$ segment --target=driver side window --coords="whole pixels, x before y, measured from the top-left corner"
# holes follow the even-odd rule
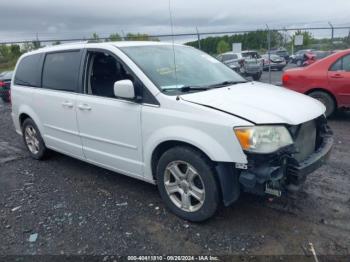
[[[127,79],[132,81],[134,80],[130,73],[127,70],[122,63],[121,63],[111,55],[107,53],[102,52],[88,51],[87,59],[87,64],[85,74],[85,93],[92,95],[105,97],[114,98],[114,84],[116,81],[125,80]]]

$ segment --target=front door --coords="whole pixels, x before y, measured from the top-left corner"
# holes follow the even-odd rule
[[[132,176],[143,176],[143,170],[141,132],[141,105],[135,102],[116,98],[114,95],[114,82],[119,80],[130,79],[132,80],[125,67],[117,58],[110,54],[102,51],[87,51],[85,67],[84,82],[85,90],[83,94],[77,96],[77,114],[78,124],[83,146],[83,151],[85,156],[88,161],[118,172]]]

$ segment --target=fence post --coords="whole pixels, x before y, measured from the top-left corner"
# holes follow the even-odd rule
[[[122,36],[122,41],[123,41],[127,40],[125,38],[125,34],[123,30],[121,30]]]
[[[199,32],[197,27],[196,28],[197,37],[198,45],[199,50],[201,50],[201,41]]]
[[[332,24],[330,23],[332,22],[328,22],[329,26],[330,24],[331,30],[331,50],[334,50],[334,28]]]
[[[267,35],[268,39],[267,38],[268,46],[268,53],[269,69],[269,81],[270,85],[272,81],[271,80],[271,68],[270,57],[271,41],[271,33],[268,25],[266,23],[266,25],[268,32],[268,37]]]

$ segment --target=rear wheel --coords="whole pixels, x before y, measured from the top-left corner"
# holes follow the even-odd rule
[[[297,60],[296,63],[297,66],[300,67],[304,64],[303,63],[302,60]]]
[[[335,102],[331,96],[325,92],[321,91],[316,91],[312,92],[308,95],[318,100],[325,105],[326,109],[325,115],[327,117],[331,116],[334,112],[336,108]]]
[[[260,80],[262,73],[260,72],[261,73],[257,73],[253,75],[252,76],[253,80],[257,81]]]
[[[170,149],[163,154],[158,162],[157,171],[157,182],[160,194],[163,200],[169,209],[178,216],[187,220],[196,222],[203,221],[211,217],[217,211],[219,204],[219,189],[215,177],[215,173],[213,168],[209,159],[200,152],[190,147],[181,146]]]
[[[10,102],[10,97],[6,95],[7,96],[4,96],[3,95],[2,100],[7,103]]]
[[[23,123],[22,128],[22,132],[23,138],[25,145],[28,150],[29,154],[34,158],[40,160],[44,158],[47,154],[47,149],[42,138],[38,128],[37,127],[33,120],[29,118],[27,118]]]

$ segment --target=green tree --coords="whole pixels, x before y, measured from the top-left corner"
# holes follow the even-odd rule
[[[159,39],[152,37],[151,37],[147,34],[143,34],[139,33],[135,34],[131,33],[129,33],[126,35],[126,39],[130,41],[159,41]]]
[[[217,45],[216,50],[217,54],[223,53],[229,51],[230,51],[230,46],[226,41],[222,39],[222,40],[219,41]]]
[[[41,46],[41,42],[38,40],[34,40],[33,42],[32,40],[32,45],[34,50],[39,49]]]
[[[12,44],[10,47],[11,57],[13,58],[17,58],[21,55],[20,46],[16,44]]]
[[[100,42],[100,38],[98,34],[95,32],[94,32],[91,37],[90,40],[92,40],[94,42]]]
[[[114,33],[110,35],[106,41],[121,41],[122,39],[122,38],[118,33]]]

